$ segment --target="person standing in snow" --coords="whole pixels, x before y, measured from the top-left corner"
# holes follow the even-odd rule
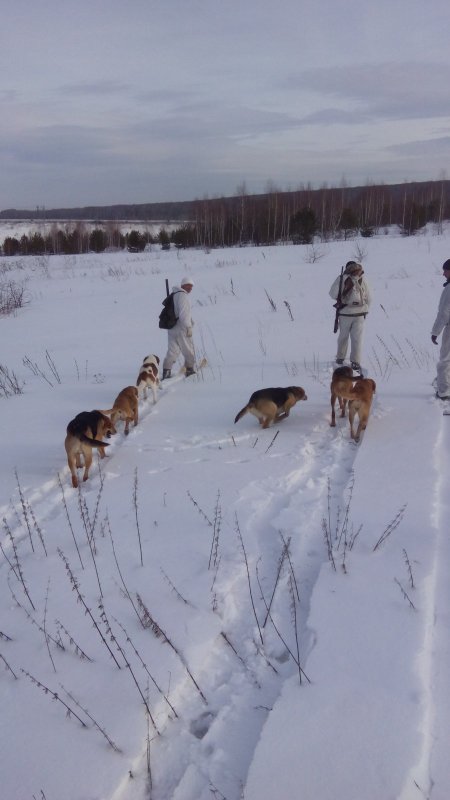
[[[361,371],[361,357],[364,322],[367,315],[371,300],[371,290],[365,278],[362,266],[354,261],[348,261],[342,277],[338,276],[331,286],[329,295],[338,302],[339,330],[337,347],[336,364],[342,365],[347,353],[349,338],[351,343],[350,359],[352,368],[356,371]],[[339,290],[341,286],[341,295],[339,298]]]
[[[182,278],[180,287],[174,286],[172,289],[174,304],[174,309],[177,321],[174,327],[168,330],[168,350],[163,362],[163,373],[162,380],[166,379],[171,377],[171,369],[181,352],[184,359],[185,373],[187,377],[196,373],[195,366],[195,355],[192,334],[193,322],[191,314],[191,306],[189,296],[194,284],[192,278],[186,276]]]
[[[432,329],[431,336],[433,344],[438,345],[437,337],[443,332],[437,370],[436,386],[437,390],[436,395],[439,399],[446,400],[450,400],[450,258],[443,263],[443,274],[446,280],[439,302],[438,312]]]

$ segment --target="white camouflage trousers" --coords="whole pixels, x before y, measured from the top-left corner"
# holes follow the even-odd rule
[[[439,360],[437,364],[437,393],[441,396],[450,396],[450,324],[447,324],[444,329],[443,332],[439,357]]]
[[[187,368],[194,368],[195,364],[195,355],[193,341],[193,337],[188,337],[176,326],[168,331],[168,350],[163,362],[163,369],[171,369],[181,352],[184,359],[184,366]]]
[[[351,345],[350,360],[361,365],[362,344],[364,324],[364,316],[350,316],[339,315],[339,330],[337,346],[337,359],[345,359],[347,352],[349,338]]]

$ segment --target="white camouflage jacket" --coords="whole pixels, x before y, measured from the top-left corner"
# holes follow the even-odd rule
[[[438,336],[446,326],[450,324],[450,282],[447,281],[442,292],[439,304],[438,311],[431,333],[431,335]]]
[[[174,294],[174,307],[175,313],[178,318],[178,320],[175,327],[185,333],[186,333],[187,329],[193,327],[193,322],[191,314],[191,307],[189,295],[186,291],[178,286],[173,286],[172,291]]]
[[[343,285],[349,277],[353,285],[350,291],[342,295],[343,308],[338,312],[342,315],[359,315],[367,313],[371,302],[371,290],[364,276],[353,276],[344,273]],[[329,293],[334,300],[337,300],[339,291],[340,277],[339,275],[331,286]]]

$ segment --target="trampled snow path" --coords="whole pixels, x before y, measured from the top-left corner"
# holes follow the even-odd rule
[[[414,546],[412,567],[416,575],[416,589],[409,589],[417,610],[399,609],[386,581],[386,570],[396,582],[399,566],[382,549],[373,562],[367,592],[360,589],[357,572],[360,555],[351,555],[345,583],[325,565],[312,590],[309,626],[314,629],[315,621],[328,617],[328,630],[321,629],[321,636],[304,667],[312,672],[319,691],[293,693],[288,681],[262,735],[251,766],[245,797],[252,800],[265,796],[291,797],[298,791],[305,800],[332,800],[336,797],[364,796],[365,800],[378,800],[381,796],[400,797],[404,800],[420,796],[446,800],[448,793],[448,762],[445,753],[448,740],[448,666],[450,658],[450,640],[448,623],[449,583],[448,489],[447,484],[450,432],[439,405],[413,398],[406,414],[401,397],[394,390],[372,416],[383,416],[383,427],[372,420],[354,464],[356,476],[370,475],[371,480],[355,492],[351,507],[354,518],[381,486],[380,503],[388,507],[393,498],[408,497],[407,522],[396,530],[398,549]],[[423,458],[424,469],[419,483],[410,479],[417,474],[417,462],[405,462],[401,448],[394,446],[406,436],[415,437],[417,459]],[[307,731],[299,727],[300,739],[290,739],[282,752],[273,753],[274,743],[302,717],[313,724]],[[398,686],[393,707],[386,707],[385,693],[388,686]],[[369,555],[367,532],[362,531],[360,544]],[[434,452],[436,472],[428,470],[430,451]],[[384,464],[383,475],[370,470],[372,464]],[[436,509],[431,529],[428,516],[430,505]],[[351,683],[346,680],[345,669],[353,669]],[[353,593],[361,607],[353,613]],[[380,713],[384,720],[384,734],[380,738]],[[388,441],[391,430],[396,431],[396,439]],[[328,594],[334,601],[326,612]],[[379,629],[385,618],[389,628]],[[387,602],[390,614],[382,613]],[[402,674],[406,691],[401,691]],[[416,539],[416,529],[424,533]]]
[[[327,516],[329,503],[345,508],[345,495],[359,448],[348,441],[347,420],[344,434],[330,430],[321,413],[312,430],[295,442],[295,451],[278,451],[272,458],[284,460],[280,478],[250,479],[241,489],[233,510],[225,522],[230,534],[237,536],[233,519],[236,515],[248,557],[253,596],[264,637],[263,648],[252,612],[247,577],[241,558],[222,566],[216,584],[218,623],[214,639],[203,641],[199,682],[208,700],[207,708],[191,692],[180,708],[182,720],[167,726],[163,738],[152,743],[152,800],[208,800],[215,791],[218,797],[241,797],[254,751],[269,713],[280,694],[284,682],[299,672],[267,617],[255,576],[257,566],[266,600],[271,596],[284,540],[290,539],[290,557],[300,595],[298,618],[301,663],[304,670],[303,683],[307,681],[307,660],[315,641],[315,633],[308,625],[310,599],[318,575],[327,557],[322,530],[322,519]],[[277,625],[295,654],[295,640],[291,619],[291,602],[288,588],[289,570],[284,567],[271,610]],[[137,800],[137,780],[131,784],[126,775],[113,800]],[[136,761],[133,774],[144,776],[147,756],[145,751]],[[172,689],[173,697],[182,696],[181,686]],[[267,441],[269,445],[276,429],[271,429]],[[143,777],[142,797],[146,791]]]
[[[450,693],[448,675],[448,666],[450,662],[450,511],[448,480],[450,473],[450,417],[443,415],[435,447],[436,482],[433,525],[436,531],[430,573],[427,579],[426,605],[424,613],[423,647],[419,662],[424,698],[421,728],[423,732],[422,743],[417,759],[405,780],[404,789],[399,796],[400,800],[410,800],[412,784],[426,796],[435,800],[445,800],[448,796],[448,780],[450,771],[448,764],[448,722],[450,711]],[[441,404],[437,403],[439,413]]]

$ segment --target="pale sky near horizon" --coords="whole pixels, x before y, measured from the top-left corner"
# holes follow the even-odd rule
[[[0,208],[66,207],[179,200],[234,194],[243,183],[249,193],[266,191],[269,185],[291,190],[302,184],[357,185],[370,181],[390,183],[414,180],[431,180],[450,176],[450,3],[446,0],[380,0],[376,5],[359,0],[120,0],[13,0],[0,0],[1,123],[0,128]]]

